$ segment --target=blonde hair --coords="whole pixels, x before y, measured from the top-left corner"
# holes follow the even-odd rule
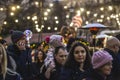
[[[6,51],[2,44],[0,44],[0,51],[1,55],[3,55],[1,59],[2,59],[1,62],[1,70],[3,71],[1,71],[3,75],[3,79],[5,79],[5,77],[7,69],[7,58]]]

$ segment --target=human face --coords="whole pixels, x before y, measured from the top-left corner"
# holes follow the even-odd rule
[[[25,50],[26,48],[25,49],[26,43],[26,37],[25,36],[21,38],[17,43],[18,48],[21,50]]]
[[[85,63],[84,62],[86,58],[86,52],[85,48],[84,48],[81,46],[77,46],[74,51],[73,56],[74,54],[74,58],[77,62],[81,63]]]
[[[40,50],[38,53],[38,59],[41,60],[43,59],[43,54]]]
[[[105,75],[109,75],[111,71],[112,67],[112,61],[111,61],[107,63],[101,67],[100,68],[101,72]]]
[[[55,56],[55,58],[58,63],[62,65],[65,63],[66,59],[68,54],[66,50],[61,49],[60,48],[58,52]]]

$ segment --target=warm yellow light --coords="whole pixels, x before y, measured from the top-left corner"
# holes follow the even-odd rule
[[[94,17],[97,17],[98,14],[96,13],[95,12]]]
[[[48,9],[47,8],[47,12],[50,12],[52,10]]]
[[[67,9],[69,7],[65,6],[64,5],[64,9]]]
[[[48,30],[52,29],[50,28],[52,27],[48,27]]]
[[[55,15],[54,19],[58,19],[57,15],[56,17]]]
[[[37,16],[33,16],[32,18],[33,22],[35,20],[37,20]]]
[[[4,22],[5,26],[7,23],[5,20]]]
[[[117,21],[119,21],[119,18],[116,18]]]
[[[34,26],[39,27],[39,25],[37,24]]]
[[[36,1],[35,4],[36,5],[38,6],[39,4],[40,3]]]
[[[30,18],[30,16],[27,16],[28,21]]]
[[[87,13],[88,16],[90,13],[90,11],[85,12]]]
[[[90,22],[86,21],[86,25],[87,24]]]
[[[41,25],[41,28],[44,28],[44,25]]]
[[[18,23],[18,19],[16,19],[15,22]]]
[[[47,17],[44,17],[45,22],[47,19]]]
[[[35,21],[35,24],[39,23],[37,22],[39,21]]]
[[[102,18],[104,18],[104,15],[99,16]]]
[[[14,16],[14,13],[12,12],[9,14],[12,16]]]
[[[56,24],[60,23],[58,22],[60,21],[56,21]]]
[[[0,11],[3,11],[4,9],[5,8],[0,8]]]
[[[19,9],[20,9],[20,6],[18,4],[16,8]]]
[[[66,18],[69,18],[71,16],[67,15],[66,14]]]
[[[59,28],[55,27],[54,30],[57,31],[58,29]]]
[[[16,9],[15,5],[14,7],[13,5],[11,8],[12,11],[15,11]]]
[[[84,8],[80,8],[81,11],[83,12],[85,9]]]
[[[113,7],[112,6],[108,6],[109,11],[110,10],[113,10]]]
[[[107,20],[110,20],[110,17],[107,17]]]
[[[105,8],[101,7],[100,10],[103,11],[104,9]]]
[[[81,11],[79,9],[77,12],[78,17],[79,16],[81,15]]]
[[[47,16],[48,14],[48,12],[44,12],[44,15]]]
[[[50,3],[50,7],[53,7],[53,5],[54,4]]]
[[[39,33],[41,30],[40,28],[36,28],[36,29]]]
[[[120,17],[118,16],[120,15],[116,14],[116,18]]]

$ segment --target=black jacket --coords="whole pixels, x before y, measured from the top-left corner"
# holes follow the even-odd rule
[[[108,52],[113,58],[112,65],[111,75],[113,79],[111,80],[120,80],[120,65],[119,60],[117,56],[116,54],[115,56],[115,53],[113,51],[106,48],[104,50]]]
[[[22,76],[23,80],[29,80],[27,79],[32,80],[30,79],[34,80],[32,79],[33,73],[32,68],[31,64],[32,65],[31,53],[31,49],[30,48],[26,48],[26,50],[19,50],[17,46],[16,45],[13,45],[9,46],[7,50],[9,55],[15,60],[16,66],[16,72],[17,72]]]
[[[5,75],[5,80],[22,80],[21,76],[17,73],[11,70],[12,69],[7,69],[6,76]],[[0,76],[0,80],[4,80],[3,77],[2,73]]]

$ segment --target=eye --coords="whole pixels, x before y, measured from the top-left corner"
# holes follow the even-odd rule
[[[85,53],[85,51],[83,50],[81,50],[81,53]]]
[[[76,51],[73,53],[78,54],[79,54],[80,51]]]
[[[60,55],[60,57],[67,57],[67,55]]]

